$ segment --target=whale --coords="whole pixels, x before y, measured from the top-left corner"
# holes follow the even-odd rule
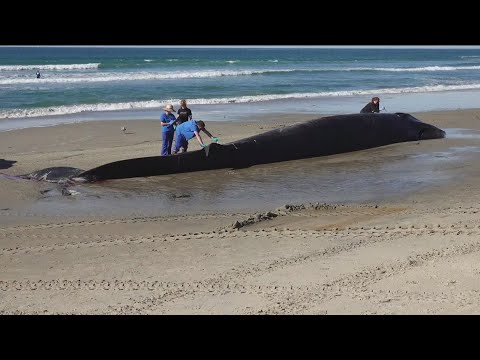
[[[108,163],[85,171],[68,167],[44,169],[30,174],[31,178],[52,181],[64,181],[65,177],[76,182],[91,182],[107,180],[154,176],[226,168],[243,168],[255,165],[293,160],[351,152],[403,142],[440,139],[445,137],[445,131],[422,121],[407,113],[360,113],[328,116],[286,126],[225,144],[212,143],[200,150],[164,156],[156,156],[128,159]]]

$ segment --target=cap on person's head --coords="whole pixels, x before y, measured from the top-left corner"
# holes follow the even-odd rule
[[[172,107],[174,106],[170,104],[167,104],[164,108],[163,110],[168,111],[172,111],[172,112],[176,110]]]
[[[205,123],[201,120],[197,120],[199,121],[196,121],[197,126],[204,128],[205,128]]]

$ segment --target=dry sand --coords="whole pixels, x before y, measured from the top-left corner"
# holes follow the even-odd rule
[[[0,313],[5,314],[445,314],[474,314],[480,312],[480,204],[480,161],[474,156],[447,169],[454,178],[447,184],[432,187],[398,200],[375,204],[363,203],[337,204],[296,203],[260,213],[253,211],[227,213],[223,211],[169,216],[139,216],[105,217],[92,213],[87,216],[32,216],[28,210],[48,184],[0,179]],[[161,146],[158,121],[90,122],[0,133],[0,158],[18,161],[11,168],[0,170],[4,174],[17,175],[52,166],[73,166],[86,169],[120,159],[157,155]],[[210,131],[226,142],[305,119],[285,117],[244,123],[206,123]],[[463,128],[480,130],[480,110],[412,114],[422,120],[443,128]],[[396,152],[439,151],[455,146],[480,146],[480,138],[448,138],[423,142],[415,148],[411,143],[395,145]],[[128,128],[124,135],[119,129],[124,125]],[[199,147],[193,140],[191,150]]]

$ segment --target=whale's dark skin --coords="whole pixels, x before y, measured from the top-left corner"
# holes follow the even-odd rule
[[[254,165],[336,154],[377,147],[395,143],[444,138],[446,133],[435,126],[425,123],[406,113],[395,113],[377,114],[354,114],[330,116],[312,120],[273,130],[226,144],[211,143],[205,149],[166,156],[156,156],[123,160],[110,163],[85,171],[72,168],[53,168],[62,169],[63,173],[73,172],[68,178],[77,181],[93,181],[162,175],[223,168],[240,168]],[[48,173],[46,180],[60,177],[62,171]]]

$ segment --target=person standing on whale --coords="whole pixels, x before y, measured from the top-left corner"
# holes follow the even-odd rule
[[[170,155],[173,143],[174,133],[175,131],[174,124],[176,121],[176,116],[172,113],[176,110],[174,110],[173,105],[167,104],[163,109],[165,112],[161,114],[160,118],[161,122],[162,130],[162,142],[161,155],[163,156]]]

